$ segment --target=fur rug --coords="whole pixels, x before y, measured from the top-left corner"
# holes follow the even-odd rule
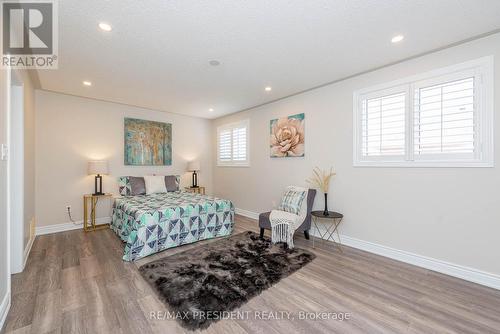
[[[144,278],[151,284],[162,300],[168,304],[169,313],[180,314],[176,318],[184,327],[194,330],[208,327],[211,323],[218,320],[217,314],[222,315],[222,312],[234,310],[275,283],[299,269],[314,259],[315,255],[299,248],[289,249],[284,249],[283,245],[272,245],[269,238],[261,240],[258,235],[252,232],[246,232],[222,239],[190,249],[184,252],[175,254],[144,265],[139,269]]]

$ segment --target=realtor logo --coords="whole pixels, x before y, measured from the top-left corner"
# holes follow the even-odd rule
[[[57,34],[57,4],[56,0],[20,0],[16,1],[3,1],[1,10],[2,14],[2,55],[1,68],[29,69],[57,69],[57,47],[58,43]]]

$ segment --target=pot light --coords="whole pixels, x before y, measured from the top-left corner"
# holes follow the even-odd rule
[[[393,43],[396,43],[401,42],[404,38],[404,36],[402,35],[397,35],[395,36],[391,39],[392,44]]]
[[[92,82],[88,81],[83,81],[83,85],[88,87],[92,86]]]
[[[265,91],[268,92],[270,92],[272,89],[272,87],[268,86],[266,88],[265,86]]]
[[[112,29],[111,25],[107,23],[102,22],[100,23],[99,24],[99,28],[104,31],[108,32],[112,30]]]
[[[209,112],[213,112],[215,110],[213,108],[209,108],[208,110]]]

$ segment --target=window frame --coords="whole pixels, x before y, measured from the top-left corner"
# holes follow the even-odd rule
[[[358,90],[353,93],[353,167],[494,167],[493,104],[494,100],[493,79],[493,55],[446,67],[403,79]],[[429,86],[429,85],[442,83],[449,79],[453,80],[462,78],[468,73],[474,73],[474,86],[475,133],[475,137],[477,141],[473,158],[465,158],[459,155],[451,154],[430,154],[416,157],[414,153],[414,141],[415,89]],[[400,156],[376,156],[368,157],[362,155],[363,144],[362,139],[363,100],[385,96],[405,91],[406,91],[405,106],[405,152],[403,160]]]
[[[239,121],[225,124],[224,124],[217,127],[217,167],[250,167],[250,121],[247,119]],[[246,127],[246,161],[237,161],[233,160],[233,129],[242,127]],[[220,161],[220,133],[225,130],[231,130],[231,161]]]

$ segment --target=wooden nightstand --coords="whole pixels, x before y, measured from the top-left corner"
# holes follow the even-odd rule
[[[90,194],[86,194],[83,196],[84,218],[83,220],[84,224],[84,231],[86,232],[93,231],[109,227],[109,224],[105,224],[96,226],[96,218],[95,216],[96,206],[99,199],[110,198],[114,196],[111,194],[96,195]],[[89,216],[89,203],[90,204],[90,218]],[[91,219],[89,223],[89,218]]]
[[[205,195],[205,187],[201,186],[193,188],[191,187],[184,187],[185,191],[195,193],[201,194]]]

